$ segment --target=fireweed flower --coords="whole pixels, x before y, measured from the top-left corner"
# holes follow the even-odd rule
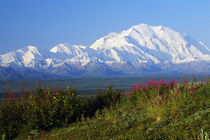
[[[137,85],[135,84],[133,84],[131,88],[132,91],[137,91],[138,89]]]
[[[167,87],[167,80],[164,84],[164,87]]]
[[[153,81],[149,81],[148,83],[147,81],[147,87],[149,88],[153,85]]]
[[[148,88],[150,87],[150,82],[148,82],[146,83]]]
[[[126,93],[127,97],[130,97],[130,94],[127,90]]]
[[[156,85],[156,81],[157,83],[156,78],[154,78],[153,83],[153,85]]]
[[[173,81],[170,81],[169,85],[172,87],[176,84],[175,80],[171,80]]]
[[[153,81],[150,81],[150,86],[153,86]]]
[[[172,79],[171,84],[175,84],[176,83],[174,79],[173,81]]]
[[[161,86],[162,84],[163,86],[164,82],[161,78],[160,83]]]

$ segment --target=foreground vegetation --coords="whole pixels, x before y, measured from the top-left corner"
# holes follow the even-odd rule
[[[13,95],[9,95],[9,99],[5,100],[0,105],[0,137],[8,139],[12,139],[16,137],[22,135],[20,136],[33,135],[42,132],[48,131],[56,127],[64,127],[68,125],[81,119],[81,117],[90,117],[94,116],[95,112],[104,108],[104,107],[108,107],[112,104],[114,104],[120,100],[120,96],[121,90],[114,90],[110,87],[106,90],[105,94],[99,93],[94,97],[86,97],[78,94],[76,90],[69,87],[65,90],[58,89],[56,90],[50,91],[50,89],[45,90],[42,88],[37,88],[35,92],[22,93],[21,97],[19,99],[13,98]]]
[[[69,88],[66,90],[49,91],[38,87],[35,93],[29,93],[25,94],[18,100],[11,99],[1,104],[0,109],[0,135],[2,139],[6,138],[31,139],[88,139],[108,139],[112,138],[117,139],[199,139],[209,139],[209,125],[210,101],[209,103],[210,88],[208,79],[204,82],[196,82],[194,78],[194,81],[188,83],[188,81],[180,82],[172,81],[168,82],[162,80],[158,81],[154,80],[146,83],[146,84],[139,83],[138,85],[133,84],[130,91],[123,93],[119,90],[113,90],[110,86],[105,93],[99,93],[94,97],[87,97],[77,94],[76,90]]]

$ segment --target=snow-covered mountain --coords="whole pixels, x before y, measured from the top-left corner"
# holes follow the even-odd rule
[[[62,43],[56,46],[51,49],[50,50],[50,51],[53,55],[50,56],[52,57],[58,58],[62,60],[73,58],[75,57],[80,58],[84,57],[88,55],[86,51],[86,46],[78,45],[70,45],[67,43]]]
[[[125,61],[134,62],[152,63],[157,64],[165,62],[163,61],[174,63],[172,64],[177,64],[203,60],[206,61],[210,60],[210,51],[208,47],[203,45],[199,42],[197,42],[190,37],[185,34],[176,32],[169,28],[164,27],[160,26],[149,26],[145,24],[139,24],[141,25],[134,26],[129,29],[122,32],[118,34],[116,33],[112,33],[106,36],[99,39],[92,45],[89,47],[98,52],[98,57],[106,61],[112,61],[121,62]]]
[[[95,76],[102,76],[132,74],[136,75],[137,74],[156,72],[168,73],[172,72],[187,73],[210,73],[210,48],[206,46],[201,42],[195,40],[186,34],[177,32],[169,28],[161,26],[150,26],[146,24],[139,24],[119,33],[111,33],[97,40],[90,46],[74,45],[70,45],[67,43],[62,43],[55,46],[49,50],[39,51],[35,46],[30,46],[5,54],[0,55],[0,73],[6,69],[10,68],[11,73],[13,72],[18,73],[18,71],[22,71],[22,77],[24,77],[24,73],[26,69],[31,71],[32,75],[35,73],[41,73],[50,77],[55,76],[67,76],[71,77],[88,75]],[[16,69],[12,72],[11,68]]]
[[[27,67],[25,68],[31,67],[35,67],[39,64],[40,60],[42,60],[44,59],[36,47],[32,46],[27,46],[27,47],[11,52],[1,55],[0,56],[0,66],[7,67],[13,66],[14,67]]]

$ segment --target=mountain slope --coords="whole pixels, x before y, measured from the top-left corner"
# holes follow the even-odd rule
[[[111,33],[97,40],[91,45],[89,47],[81,45],[70,45],[67,43],[62,43],[55,46],[49,50],[45,50],[39,51],[36,47],[30,46],[5,54],[0,55],[0,63],[1,69],[5,68],[16,69],[21,69],[20,72],[30,68],[34,73],[42,73],[48,75],[73,77],[84,76],[93,76],[124,75],[129,74],[136,75],[150,72],[165,73],[171,73],[175,72],[182,73],[210,73],[210,48],[206,46],[201,42],[198,42],[186,34],[177,32],[169,28],[161,26],[150,26],[146,24],[139,24],[119,33]],[[16,74],[19,71],[14,70]]]
[[[109,61],[115,61],[120,62],[124,61],[135,62],[146,62],[158,64],[167,61],[171,62],[175,64],[184,63],[195,61],[202,61],[200,60],[209,61],[210,59],[210,52],[208,48],[202,44],[194,40],[190,37],[184,34],[176,32],[168,28],[160,26],[149,26],[145,24],[139,24],[141,25],[134,26],[129,29],[122,32],[118,34],[112,33],[96,41],[90,48],[91,48],[98,52],[98,55],[101,59]]]
[[[43,59],[42,55],[40,53],[36,47],[32,46],[28,46],[26,47],[21,49],[15,50],[17,51],[10,52],[6,54],[0,55],[0,66],[5,66],[3,67],[12,66],[18,67],[16,66],[25,67],[31,67],[31,68],[36,66],[39,62],[39,61]]]
[[[50,57],[53,57],[58,58],[62,60],[69,59],[75,57],[84,57],[88,55],[86,51],[85,52],[86,46],[78,45],[70,45],[67,43],[62,43],[56,46],[51,49],[50,50],[52,56]]]

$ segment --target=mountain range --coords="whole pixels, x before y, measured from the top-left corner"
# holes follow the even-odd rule
[[[94,76],[94,77],[109,76],[136,75],[142,76],[140,75],[159,73],[173,73],[178,74],[191,73],[210,74],[210,48],[205,45],[201,42],[198,42],[188,35],[184,33],[177,32],[167,27],[159,26],[150,26],[146,24],[140,24],[132,27],[119,33],[111,33],[97,40],[91,46],[75,45],[71,45],[67,43],[62,43],[55,46],[49,50],[39,49],[34,46],[30,46],[0,55],[0,79],[43,78],[58,78]]]

